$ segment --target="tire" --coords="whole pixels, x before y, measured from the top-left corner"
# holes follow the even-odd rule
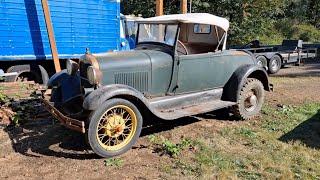
[[[263,84],[259,80],[252,78],[248,78],[242,88],[240,92],[240,94],[237,101],[237,105],[233,107],[233,111],[234,115],[243,120],[249,120],[254,118],[258,116],[261,110],[265,97],[265,93]]]
[[[267,71],[268,67],[267,58],[264,56],[259,56],[255,59],[257,59],[257,64],[261,67],[265,68]]]
[[[32,80],[36,82],[37,83],[46,85],[49,79],[49,76],[46,70],[40,65],[34,65],[34,66],[27,64],[29,65],[19,65],[10,67],[7,71],[7,73],[17,72],[19,74],[16,76],[10,76],[6,77],[6,82],[14,82],[18,81],[18,78],[21,77],[22,74],[28,74],[30,79],[27,80]]]
[[[143,119],[141,114],[135,105],[128,101],[123,99],[112,99],[107,101],[96,110],[97,111],[92,112],[89,118],[89,127],[87,133],[87,138],[90,146],[95,153],[101,157],[108,158],[120,155],[126,152],[131,149],[138,139],[140,135],[142,127]],[[126,122],[124,121],[129,118],[132,119]],[[123,114],[119,112],[124,112]],[[100,127],[100,130],[97,129]]]
[[[282,60],[280,56],[278,55],[274,55],[270,60],[268,66],[268,70],[270,74],[274,74],[278,72],[281,68],[282,64]]]

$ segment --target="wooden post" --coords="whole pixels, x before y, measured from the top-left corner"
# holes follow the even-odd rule
[[[156,0],[156,16],[162,16],[163,14],[163,0]]]
[[[54,33],[51,20],[50,12],[47,0],[42,0],[43,14],[44,12],[45,21],[47,29],[48,36],[51,49],[52,57],[53,59],[56,72],[60,72],[61,70],[58,54],[57,47],[56,48],[56,43],[54,35]]]
[[[180,5],[181,3],[181,12],[182,14],[186,14],[188,11],[187,4],[187,0],[181,0]]]

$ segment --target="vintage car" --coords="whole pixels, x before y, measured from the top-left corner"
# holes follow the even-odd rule
[[[252,119],[258,115],[265,98],[265,91],[271,90],[266,71],[257,65],[255,57],[251,53],[244,51],[226,50],[226,42],[229,23],[227,19],[204,13],[168,15],[138,20],[138,31],[136,41],[137,46],[134,51],[108,53],[104,54],[92,54],[88,51],[78,63],[71,60],[67,61],[67,69],[54,75],[49,81],[48,87],[52,89],[50,99],[43,101],[46,108],[67,127],[86,134],[88,143],[96,154],[103,157],[110,157],[119,155],[129,150],[136,142],[140,134],[144,120],[151,117],[157,117],[164,120],[174,120],[180,118],[227,108],[240,119]]]

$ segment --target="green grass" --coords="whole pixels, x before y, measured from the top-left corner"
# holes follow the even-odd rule
[[[184,153],[177,153],[175,158],[172,159],[173,164],[171,168],[176,169],[185,175],[202,179],[223,178],[260,179],[320,179],[320,103],[314,103],[310,104],[305,104],[297,107],[293,106],[272,107],[267,105],[263,109],[263,117],[259,120],[253,122],[239,123],[239,125],[227,126],[223,128],[218,132],[213,134],[209,137],[203,138],[195,138],[195,140],[189,140],[193,145],[195,150]],[[166,172],[170,169],[166,163]],[[315,127],[319,127],[318,131]],[[176,144],[183,144],[181,142]]]
[[[181,142],[177,143],[175,143],[169,140],[162,137],[158,137],[154,135],[151,135],[147,137],[152,144],[153,145],[156,152],[163,155],[167,155],[174,158],[178,157],[181,153],[183,151],[186,149],[191,148],[194,146],[194,142],[189,139],[182,139]]]
[[[3,89],[4,88],[0,87],[0,104],[9,102],[10,101],[9,97],[4,94],[3,91]]]
[[[108,167],[114,167],[118,168],[123,166],[123,162],[125,162],[120,158],[111,158],[109,159],[105,159],[104,161],[104,165]]]

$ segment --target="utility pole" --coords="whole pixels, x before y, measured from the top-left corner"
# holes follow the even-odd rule
[[[184,14],[188,13],[187,2],[187,0],[181,0],[180,5],[181,3],[181,13]]]
[[[156,0],[156,16],[162,16],[163,14],[164,9],[163,7],[164,5],[163,0]],[[181,7],[181,13],[183,14],[188,13],[188,5],[187,7],[188,3],[187,2],[189,1],[185,0],[181,0],[180,5],[181,5],[180,9]]]
[[[156,16],[162,16],[163,14],[163,0],[156,0]]]

